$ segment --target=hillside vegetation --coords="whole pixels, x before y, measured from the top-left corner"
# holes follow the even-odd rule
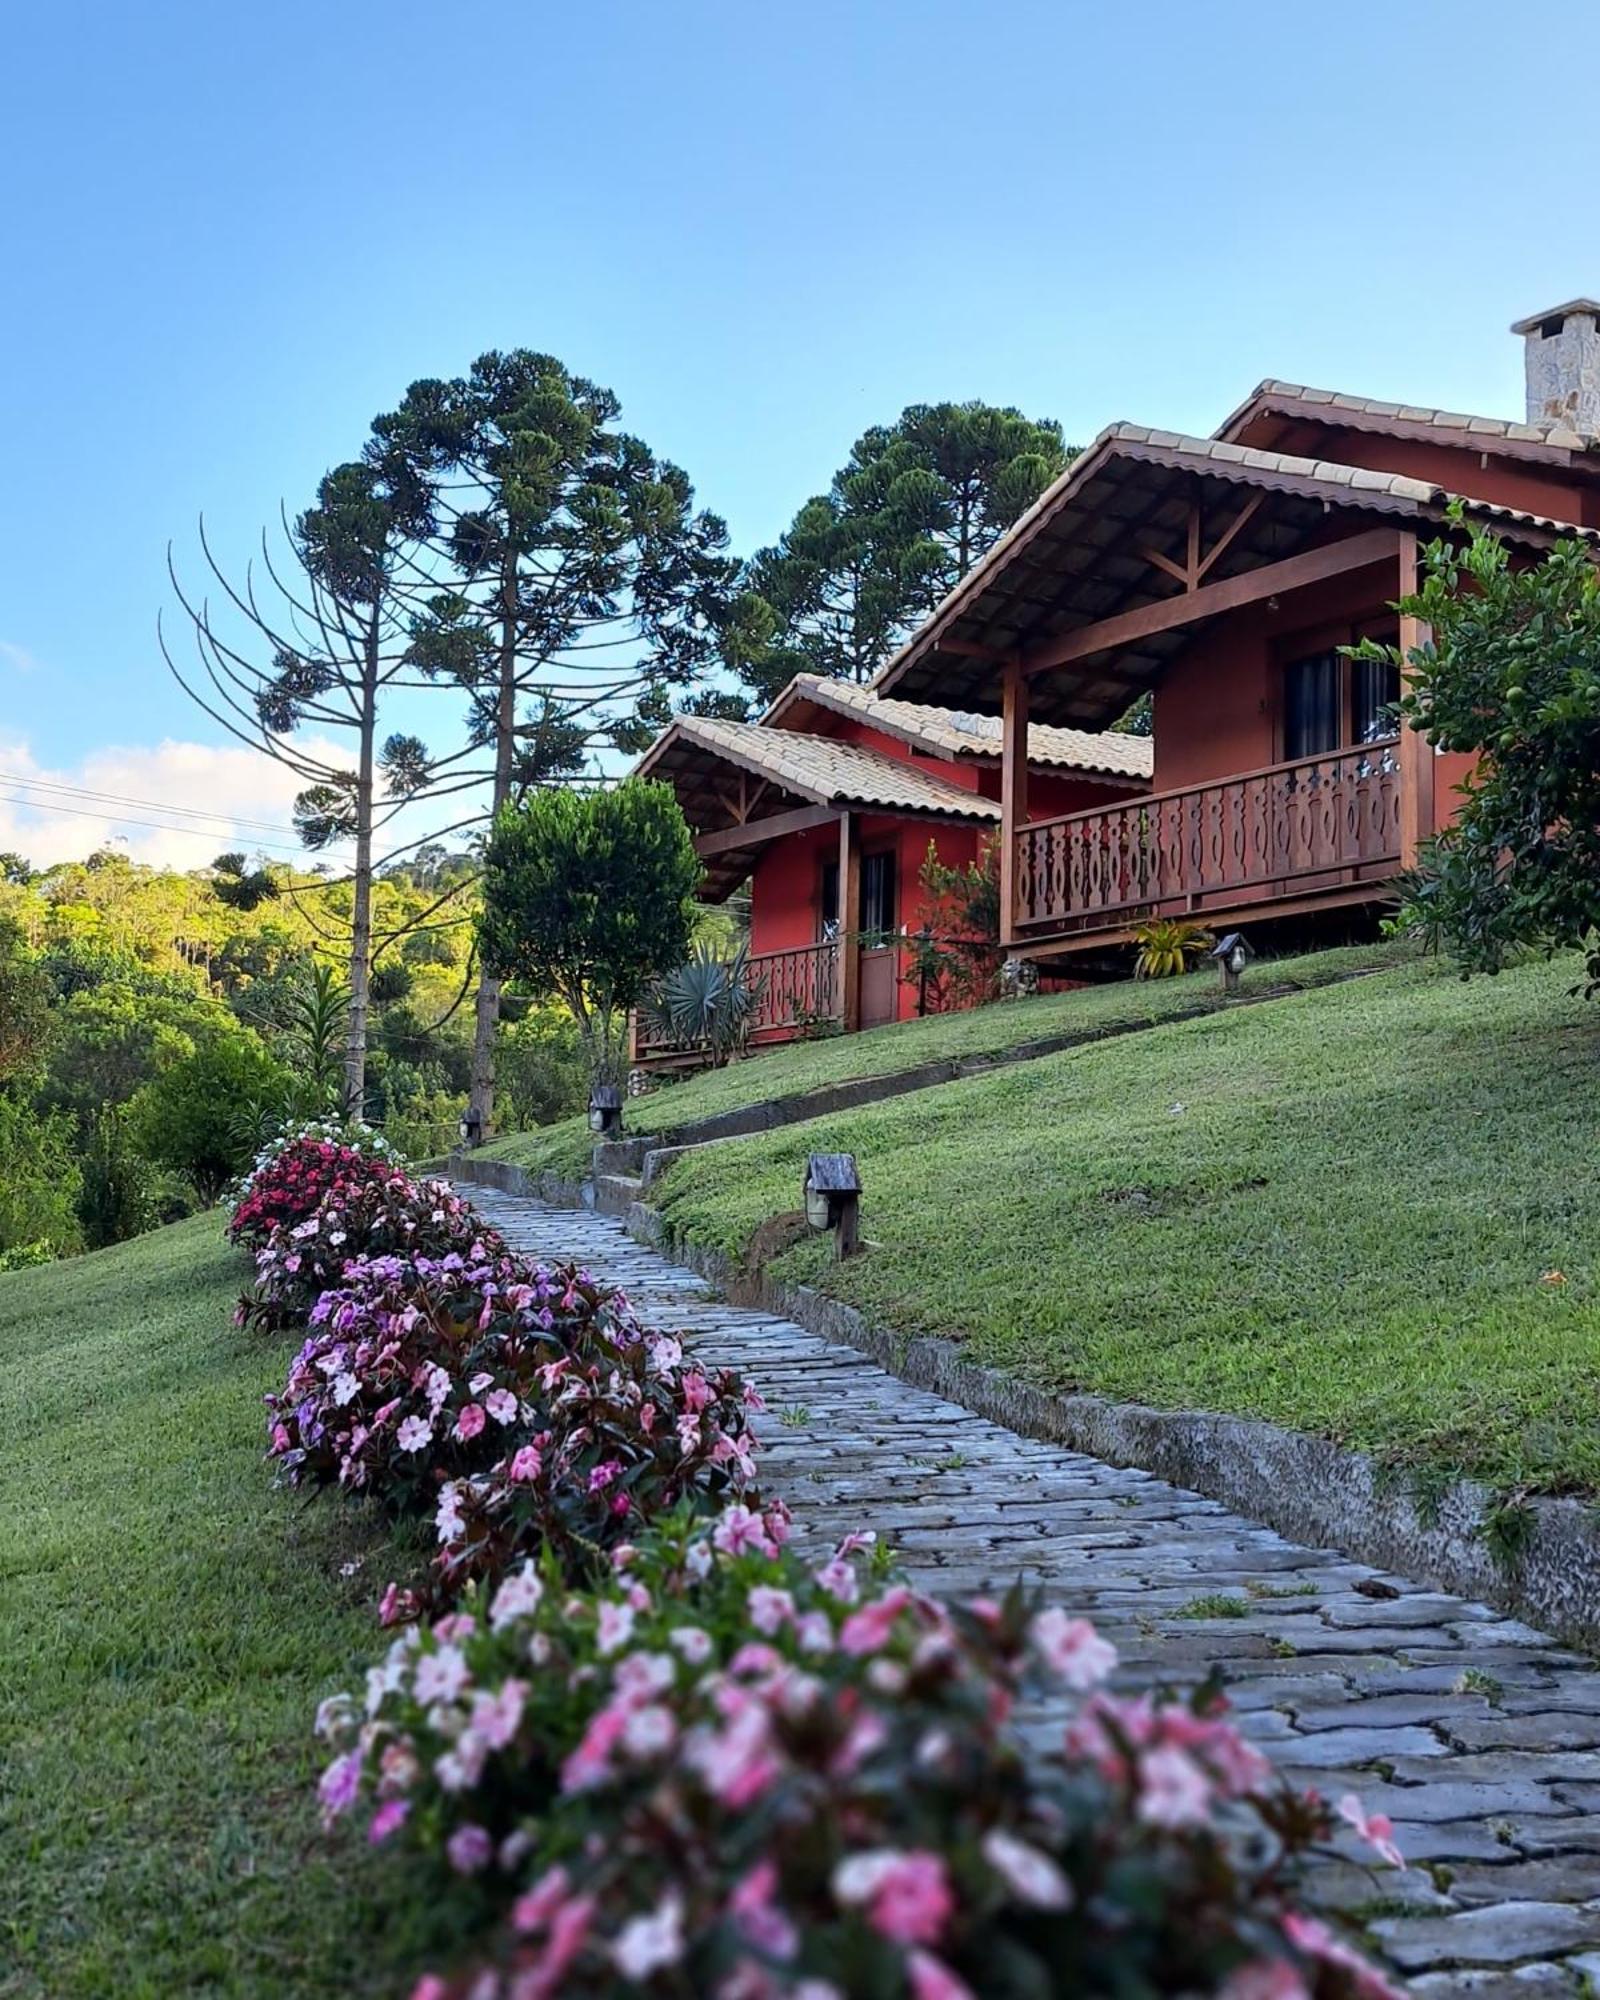
[[[863,1173],[866,1255],[838,1267],[815,1239],[779,1258],[777,1271],[814,1280],[900,1329],[961,1337],[975,1357],[1055,1388],[1257,1416],[1340,1438],[1396,1458],[1548,1491],[1600,1492],[1600,1009],[1570,994],[1582,964],[1576,957],[1466,984],[1437,962],[1409,963],[1370,978],[1090,1047],[692,1155],[673,1166],[659,1194],[672,1224],[701,1241],[738,1251],[767,1217],[798,1207],[805,1154],[813,1147],[854,1151]]]
[[[728,1066],[660,1086],[649,1098],[628,1105],[627,1125],[634,1132],[666,1137],[690,1122],[762,1100],[864,1078],[885,1076],[937,1061],[991,1056],[1024,1043],[1068,1034],[1090,1037],[1146,1026],[1221,1004],[1217,974],[1208,968],[1181,978],[1149,983],[1122,981],[885,1026],[860,1035],[830,1037],[764,1051]],[[1358,972],[1402,962],[1413,955],[1408,947],[1380,943],[1259,962],[1246,977],[1247,990],[1328,983]],[[584,1118],[578,1117],[507,1135],[484,1150],[526,1168],[577,1177],[588,1169],[593,1140]]]
[[[287,1343],[234,1331],[228,1314],[247,1270],[210,1213],[104,1252],[0,1278],[0,1954],[0,1995],[156,2000],[177,1993],[291,1996],[392,1991],[423,1949],[427,1906],[363,1856],[332,1855],[317,1834],[310,1718],[321,1696],[351,1683],[375,1649],[373,1569],[393,1561],[393,1548],[352,1509],[313,1510],[273,1490],[263,1457],[262,1392],[281,1381]]]

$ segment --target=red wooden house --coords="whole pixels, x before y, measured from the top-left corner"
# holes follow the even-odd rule
[[[1346,658],[1338,649],[1367,633],[1417,642],[1389,607],[1412,586],[1419,542],[1439,533],[1454,499],[1531,556],[1565,533],[1600,536],[1600,303],[1582,299],[1517,325],[1527,344],[1528,421],[1510,422],[1359,399],[1277,382],[1266,382],[1208,439],[1118,423],[1106,430],[950,595],[882,672],[873,691],[900,708],[951,704],[1002,720],[1002,930],[1009,949],[1047,963],[1125,943],[1136,923],[1152,915],[1199,915],[1217,927],[1372,911],[1423,840],[1447,821],[1463,763],[1392,724],[1396,677]],[[1040,725],[1100,730],[1146,689],[1155,692],[1155,756],[1152,789],[1131,800],[1066,811],[1039,790],[1027,750]]]
[[[749,880],[751,951],[764,982],[755,1042],[786,1040],[809,1025],[876,1026],[915,1012],[916,987],[903,978],[902,936],[924,922],[924,894],[918,878],[931,840],[946,866],[969,863],[1000,826],[1001,731],[997,720],[920,704],[878,700],[864,688],[800,675],[757,723],[691,717],[675,720],[641,761],[637,772],[673,784],[706,866],[705,897],[718,901]],[[1032,731],[1028,751],[1032,794],[1047,812],[1065,813],[1134,796],[1148,786],[1153,750],[1148,739],[1042,726]]]

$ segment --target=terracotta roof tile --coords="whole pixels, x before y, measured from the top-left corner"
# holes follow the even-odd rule
[[[1262,382],[1219,428],[1216,436],[1227,440],[1259,406],[1296,405],[1346,416],[1353,427],[1381,429],[1397,424],[1574,451],[1594,450],[1598,440],[1556,422],[1536,424],[1354,396],[1274,379]]]
[[[772,726],[795,702],[810,702],[859,719],[930,751],[953,757],[997,757],[1002,743],[1000,719],[941,707],[878,697],[867,687],[805,674],[796,677],[767,711],[763,726]],[[1091,731],[1034,724],[1029,731],[1029,759],[1032,764],[1140,780],[1148,779],[1153,772],[1154,748],[1152,740],[1109,731]]]
[[[790,792],[822,805],[845,805],[998,822],[1000,806],[946,779],[869,748],[758,724],[684,715],[674,721],[635,768],[639,775],[660,775],[686,744],[727,759]]]

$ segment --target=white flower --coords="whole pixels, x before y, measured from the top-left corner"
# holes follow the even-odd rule
[[[681,1961],[684,1949],[681,1897],[670,1893],[652,1914],[631,1919],[619,1932],[612,1948],[614,1962],[625,1977],[640,1982],[647,1980],[658,1970]]]
[[[985,1835],[981,1848],[989,1864],[1021,1901],[1037,1908],[1061,1910],[1070,1907],[1073,1899],[1071,1885],[1054,1860],[1040,1850],[997,1826]]]
[[[544,1584],[529,1561],[503,1582],[492,1601],[490,1619],[492,1629],[499,1632],[516,1619],[536,1610],[544,1595]]]
[[[402,1451],[409,1453],[420,1451],[433,1439],[432,1425],[419,1416],[413,1415],[405,1419],[398,1428],[396,1435],[397,1444]]]
[[[602,1657],[609,1656],[628,1642],[634,1628],[635,1614],[631,1606],[609,1600],[601,1604],[597,1626],[597,1648]]]
[[[689,1625],[675,1629],[669,1636],[669,1642],[689,1663],[697,1665],[703,1663],[710,1657],[714,1643],[704,1630]]]

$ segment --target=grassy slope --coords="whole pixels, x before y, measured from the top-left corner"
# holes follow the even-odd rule
[[[1440,966],[1412,964],[1352,984],[1085,1049],[688,1157],[672,1169],[662,1192],[672,1221],[703,1240],[738,1248],[765,1217],[797,1207],[803,1155],[813,1147],[851,1149],[861,1158],[869,1255],[835,1268],[813,1239],[778,1262],[904,1328],[964,1335],[974,1355],[1043,1383],[1159,1403],[1253,1414],[1416,1459],[1555,1490],[1600,1491],[1600,1009],[1570,996],[1575,961],[1463,984]]]
[[[0,1940],[0,1994],[50,1996],[293,1995],[394,1990],[397,1965],[416,1962],[421,1925],[406,1888],[357,1854],[330,1855],[316,1828],[311,1717],[322,1694],[352,1684],[379,1647],[371,1607],[391,1555],[375,1551],[358,1576],[340,1577],[340,1563],[363,1559],[369,1530],[352,1507],[307,1507],[273,1490],[262,1457],[261,1393],[282,1375],[286,1344],[240,1334],[227,1320],[243,1271],[211,1214],[95,1256],[0,1278]]]
[[[865,1034],[792,1045],[664,1087],[651,1101],[629,1107],[629,1128],[664,1135],[692,1120],[765,1099],[854,1079],[890,1074],[942,1059],[985,1055],[1024,1042],[1069,1033],[1097,1034],[1128,1026],[1144,1026],[1219,1000],[1217,975],[1209,968],[1185,978],[1147,984],[1128,981],[1037,997],[1021,1005],[1001,1005],[888,1026]],[[593,1140],[582,1117],[502,1138],[485,1150],[527,1168],[577,1176],[588,1169]],[[1323,983],[1359,969],[1393,963],[1407,955],[1405,947],[1375,944],[1262,962],[1246,978],[1256,989],[1281,982]]]

